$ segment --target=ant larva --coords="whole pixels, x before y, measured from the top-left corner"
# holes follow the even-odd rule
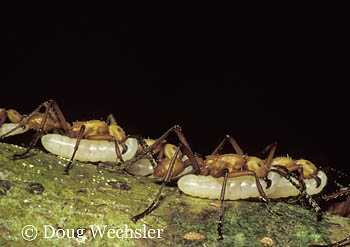
[[[15,155],[21,157],[28,153],[34,146],[40,137],[44,148],[50,152],[63,157],[70,159],[63,173],[68,175],[74,159],[82,161],[98,161],[123,162],[132,158],[136,153],[138,146],[138,141],[134,138],[127,138],[123,129],[117,124],[113,115],[109,115],[106,122],[98,120],[83,121],[70,124],[66,121],[64,116],[57,103],[53,99],[41,104],[30,114],[22,117],[18,112],[16,121],[18,125],[0,136],[1,140],[18,129],[26,126],[38,131],[30,145],[24,153]],[[40,113],[41,108],[45,107],[45,113]],[[7,110],[7,116],[12,120]],[[49,134],[46,132],[54,132]]]

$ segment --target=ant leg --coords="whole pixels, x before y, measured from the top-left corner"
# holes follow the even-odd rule
[[[53,108],[58,118],[59,123],[63,130],[64,130],[65,134],[68,134],[69,130],[68,131],[69,126],[61,110],[56,101],[52,100],[49,100],[49,106]]]
[[[344,189],[340,191],[338,191],[334,193],[329,195],[325,195],[321,196],[322,199],[326,201],[327,201],[338,198],[339,196],[343,196],[348,195],[350,194],[350,189],[348,188],[346,189]]]
[[[229,170],[227,169],[225,169],[225,173],[223,182],[220,197],[220,204],[221,202],[220,209],[220,213],[218,226],[217,231],[218,229],[218,240],[223,240],[223,236],[222,232],[223,226],[224,206],[224,198],[226,190],[227,178],[228,178]]]
[[[134,158],[124,163],[125,167],[123,168],[127,168],[137,161],[142,158],[149,153],[156,149],[170,133],[174,129],[175,125],[168,130],[160,137],[156,140],[155,141],[151,146],[144,148],[143,152],[142,152],[134,157]]]
[[[76,153],[80,144],[80,142],[83,137],[83,136],[85,129],[85,125],[81,125],[81,127],[79,131],[79,133],[77,137],[77,139],[73,152],[72,156],[69,161],[67,165],[64,170],[64,174],[67,175],[69,175],[69,171],[72,167],[73,164],[72,163],[74,159]]]
[[[174,155],[171,160],[171,162],[167,171],[167,173],[156,196],[152,203],[151,203],[149,207],[146,208],[146,210],[139,214],[131,218],[134,223],[135,223],[140,219],[144,217],[154,210],[154,209],[157,205],[161,195],[163,189],[165,185],[170,179],[171,174],[174,167],[175,162],[179,152],[180,146],[182,144],[179,144],[179,148],[178,146]]]
[[[194,170],[194,174],[199,174],[200,172],[200,167],[195,156],[188,143],[179,125],[175,125],[174,127],[174,131],[182,144],[182,149],[185,154],[189,159]]]
[[[230,143],[236,152],[238,154],[242,156],[243,155],[244,155],[243,151],[233,137],[228,135],[227,137]]]
[[[113,114],[109,114],[107,117],[107,122],[106,120],[107,125],[113,124],[117,124],[117,122]]]
[[[274,145],[275,146],[277,143],[278,142],[273,142],[275,143],[272,143],[265,147],[261,152],[263,154],[267,153],[270,149],[271,151],[271,147],[272,149]]]
[[[182,149],[183,151],[189,159],[193,167],[195,172],[193,173],[198,174],[200,171],[200,167],[197,161],[195,156],[192,151],[186,139],[183,134],[179,125],[175,125],[169,129],[160,137],[150,146],[144,149],[141,153],[137,155],[132,159],[124,163],[124,169],[127,168],[134,163],[140,159],[144,157],[149,153],[156,149],[166,138],[173,130],[177,135],[182,145]]]
[[[14,153],[13,158],[14,160],[24,158],[29,152],[36,144],[39,139],[39,138],[43,136],[43,132],[37,132],[34,136],[29,145],[23,153],[15,154]]]
[[[240,156],[244,155],[243,151],[235,140],[234,138],[229,135],[226,135],[224,138],[215,149],[211,154],[212,155],[217,155],[219,152],[221,148],[222,148],[226,141],[229,141],[232,146],[237,154],[242,155]]]
[[[157,162],[155,158],[154,157],[154,153],[153,151],[149,151],[150,155],[148,157],[149,161],[150,161],[153,168],[155,168],[157,166]],[[149,146],[145,141],[143,138],[137,138],[139,143],[144,151],[147,148],[149,148]]]
[[[114,142],[116,155],[118,157],[119,161],[122,165],[124,165],[124,161],[122,155],[122,154],[119,147],[119,141],[117,141],[115,137],[111,136],[111,137],[105,139],[105,140],[112,141]]]
[[[300,180],[300,176],[294,177],[292,173],[288,172],[288,170],[286,167],[278,165],[274,165],[274,167],[278,168],[283,170],[284,172],[281,171],[276,169],[271,169],[270,171],[276,172],[287,179],[294,187],[300,191],[300,196],[306,198],[308,201],[309,205],[311,205],[317,214],[317,221],[319,221],[321,220],[323,216],[322,214],[322,210],[318,204],[306,191],[306,187],[304,182],[301,178]],[[297,184],[293,179],[292,181],[291,175],[296,179],[298,180],[300,184]]]
[[[321,179],[316,175],[312,178],[315,179],[316,183],[316,188],[318,188],[321,184]]]
[[[38,110],[39,111],[42,106],[44,106],[46,107],[44,115],[37,133],[34,137],[26,151],[20,154],[15,154],[14,157],[15,159],[20,158],[26,155],[36,144],[39,139],[44,133],[44,127],[46,123],[48,116],[49,110],[51,107],[51,103],[50,101],[48,105],[45,104],[48,102],[44,102],[43,104],[39,106],[36,110]],[[33,114],[32,112],[28,117],[28,120],[30,115],[34,115]],[[12,132],[15,128],[11,131],[6,134]],[[27,119],[25,122],[26,123]],[[24,123],[23,126],[25,125]]]
[[[217,155],[222,148],[225,143],[226,143],[228,135],[227,134],[224,138],[214,150],[210,155]]]
[[[264,162],[267,167],[269,168],[273,159],[273,157],[274,157],[277,145],[277,142],[273,142],[275,143],[268,145],[270,146],[269,149],[270,150],[265,162]]]

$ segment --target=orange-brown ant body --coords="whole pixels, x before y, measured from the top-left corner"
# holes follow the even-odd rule
[[[4,138],[17,129],[24,127],[28,127],[37,130],[38,132],[27,150],[22,154],[15,156],[19,157],[28,153],[31,148],[35,145],[39,138],[48,132],[59,134],[72,138],[75,143],[73,152],[67,152],[67,156],[71,158],[65,169],[65,173],[68,174],[72,164],[72,162],[82,140],[82,139],[99,141],[103,140],[111,142],[114,142],[116,156],[118,157],[119,161],[123,162],[122,153],[118,144],[123,144],[126,140],[126,135],[124,131],[116,122],[112,114],[108,116],[107,123],[99,120],[79,121],[70,124],[66,121],[64,116],[57,103],[53,100],[50,100],[39,105],[33,112],[26,116],[23,116],[14,110],[8,110],[0,109],[0,123],[3,124],[7,118],[12,122],[19,125],[0,136],[0,139]],[[59,135],[51,136],[50,140],[55,138],[59,138]],[[42,113],[40,111],[44,107],[46,112]],[[58,150],[60,147],[56,146]],[[126,147],[122,146],[124,150]],[[48,150],[54,152],[54,150]]]

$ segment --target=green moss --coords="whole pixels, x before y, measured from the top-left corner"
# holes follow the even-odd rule
[[[135,177],[121,172],[112,172],[102,169],[97,169],[97,165],[75,161],[69,177],[62,173],[67,160],[36,150],[31,151],[29,156],[24,159],[13,160],[13,154],[23,152],[23,148],[13,145],[0,143],[0,180],[10,181],[9,191],[3,185],[2,190],[7,192],[0,194],[0,246],[82,246],[75,239],[65,238],[44,239],[44,225],[49,225],[57,229],[90,229],[92,225],[103,227],[107,229],[124,229],[125,225],[130,229],[164,229],[159,238],[108,238],[105,231],[104,238],[99,237],[93,238],[90,231],[85,230],[90,246],[233,246],[269,246],[260,242],[262,238],[267,237],[271,238],[277,246],[306,246],[312,242],[319,243],[329,243],[343,238],[350,235],[350,219],[328,215],[320,223],[315,221],[316,217],[314,212],[305,208],[280,202],[271,202],[273,211],[283,214],[279,217],[268,212],[264,203],[257,201],[231,201],[225,202],[224,232],[224,239],[221,243],[217,241],[217,225],[219,213],[219,202],[215,200],[208,200],[190,197],[179,192],[176,187],[166,187],[159,205],[153,212],[135,224],[129,218],[143,211],[152,201],[159,188],[159,184],[149,178]],[[27,225],[35,225],[38,229],[38,235],[36,239],[30,242],[25,241],[21,234],[22,228]],[[202,242],[197,242],[186,240],[182,236],[191,231],[200,233],[207,238]],[[30,189],[33,183],[39,183],[44,186],[44,192],[32,193]]]

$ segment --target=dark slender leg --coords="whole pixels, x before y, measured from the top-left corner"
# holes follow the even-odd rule
[[[134,163],[145,156],[146,155],[151,152],[158,147],[159,144],[161,144],[174,128],[176,126],[173,126],[167,131],[159,138],[150,146],[144,149],[143,152],[142,152],[134,157],[134,158],[126,162],[125,163],[125,168],[127,168]]]
[[[40,124],[38,131],[31,142],[29,146],[26,150],[26,151],[20,154],[16,154],[14,155],[14,159],[17,159],[25,156],[36,144],[38,140],[44,133],[44,129],[47,119],[50,107],[51,107],[51,103],[50,102],[48,106],[44,106],[46,107],[43,119]],[[39,110],[40,108],[38,107],[37,109]],[[47,103],[43,103],[43,105],[45,104]]]
[[[68,124],[60,108],[57,103],[53,100],[50,100],[49,103],[53,108],[57,115],[60,125],[61,126],[65,133],[66,135],[69,131],[68,128]]]
[[[155,158],[154,157],[154,152],[150,151],[149,153],[151,154],[148,156],[148,158],[150,161],[154,169],[157,165],[157,162]],[[140,145],[141,145],[143,150],[146,150],[144,149],[149,148],[148,144],[145,142],[143,138],[138,138],[138,141]]]
[[[194,169],[194,174],[199,174],[200,172],[200,167],[195,156],[188,143],[184,135],[181,130],[181,127],[177,125],[174,126],[174,131],[177,135],[180,141],[183,145],[182,148],[183,151],[189,159]]]
[[[114,140],[116,154],[118,158],[120,163],[123,165],[124,165],[124,161],[120,150],[119,147],[119,143],[113,136],[113,142]]]
[[[306,192],[306,187],[304,181],[301,179],[300,181],[300,176],[294,178],[298,179],[298,180],[300,184],[298,184],[292,180],[290,176],[292,175],[293,176],[287,169],[286,167],[277,165],[274,165],[274,167],[278,168],[283,170],[283,172],[279,170],[274,169],[270,169],[270,171],[275,172],[276,172],[287,179],[294,187],[300,191],[300,196],[305,198],[309,201],[308,202],[314,209],[317,214],[317,221],[320,221],[322,218],[322,210],[315,200]]]
[[[277,142],[274,143],[270,145],[268,146],[270,146],[270,150],[267,158],[265,162],[265,165],[268,167],[270,167],[270,165],[272,161],[275,154],[276,149],[277,145]]]
[[[117,122],[113,114],[109,114],[107,117],[107,122],[106,120],[107,125],[113,124],[117,124]]]
[[[350,194],[350,190],[348,187],[346,190],[344,186],[344,189],[340,191],[334,192],[336,193],[321,196],[322,199],[326,201],[328,201],[332,199],[335,199],[341,196],[349,195]]]
[[[234,138],[229,135],[226,135],[222,141],[220,143],[215,149],[212,153],[211,155],[216,155],[218,154],[220,150],[226,142],[227,141],[229,141],[232,146],[237,154],[242,155],[240,156],[244,155],[244,153],[243,151],[235,140]]]
[[[166,184],[170,179],[171,174],[174,167],[175,162],[179,152],[180,147],[180,143],[179,146],[176,151],[172,159],[170,164],[166,175],[157,194],[155,198],[151,204],[146,210],[139,214],[131,218],[134,223],[135,223],[140,219],[144,217],[154,210],[159,200],[163,189]]]
[[[316,188],[318,188],[321,184],[321,179],[316,175],[312,178],[315,179],[316,183],[317,183]]]
[[[144,157],[158,147],[166,138],[173,130],[177,135],[182,145],[182,149],[189,159],[193,167],[195,172],[194,173],[198,175],[200,171],[200,167],[197,161],[195,156],[192,151],[186,139],[181,131],[181,130],[180,126],[176,125],[167,130],[161,137],[160,137],[150,146],[149,147],[144,149],[141,153],[137,155],[132,159],[124,163],[125,167],[123,168],[127,168],[138,160]]]
[[[221,204],[220,209],[220,213],[218,227],[218,240],[223,240],[223,236],[222,232],[223,226],[224,206],[224,199],[226,188],[227,180],[229,172],[229,170],[227,169],[225,169],[225,173],[223,182],[220,196],[220,200]]]
[[[228,139],[232,146],[236,152],[238,154],[242,156],[243,155],[244,155],[243,151],[233,137],[229,136],[228,135]]]
[[[269,205],[270,200],[266,195],[263,189],[259,179],[256,175],[254,171],[253,173],[254,173],[253,175],[256,181],[256,183],[259,193],[262,197],[265,202],[268,209],[269,210],[270,210]]]
[[[85,125],[82,125],[79,131],[79,134],[78,134],[76,142],[71,159],[70,160],[66,167],[65,166],[64,173],[65,175],[69,175],[69,171],[72,167],[74,158],[79,146],[80,142],[83,137],[83,136],[85,129]]]
[[[212,155],[217,155],[223,146],[226,142],[228,137],[228,136],[227,134],[224,138],[214,150],[211,154]]]
[[[276,146],[277,142],[273,142],[275,143],[272,143],[267,146],[263,149],[261,153],[264,154],[268,152],[270,150],[272,150],[270,149],[274,146]]]

